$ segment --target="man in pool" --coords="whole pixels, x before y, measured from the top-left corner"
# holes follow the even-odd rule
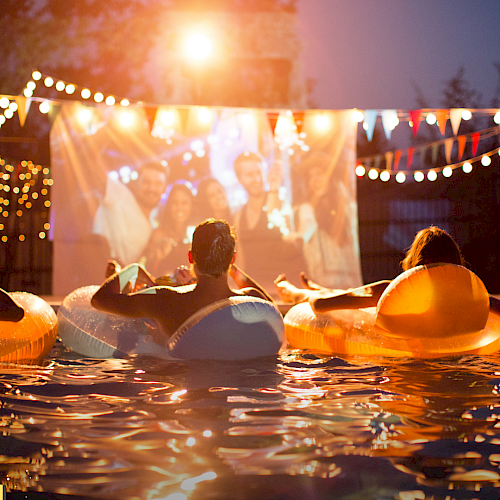
[[[196,284],[174,287],[158,287],[153,277],[141,266],[133,264],[110,276],[93,296],[91,303],[95,308],[103,311],[128,317],[149,318],[155,320],[166,335],[170,336],[190,317],[199,310],[218,301],[231,297],[244,295],[261,298],[272,302],[272,298],[256,283],[234,265],[235,255],[235,236],[227,222],[222,220],[208,219],[198,225],[193,235],[193,240],[188,256],[197,280]],[[236,291],[231,289],[228,282],[229,274],[240,289]],[[131,285],[133,290],[126,293]]]

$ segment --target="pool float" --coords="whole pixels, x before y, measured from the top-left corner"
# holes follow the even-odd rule
[[[6,321],[0,321],[0,362],[28,364],[37,364],[50,352],[57,338],[58,330],[58,324],[57,317],[52,307],[41,297],[25,292],[13,292],[8,294],[24,309],[24,317],[18,322]]]
[[[222,300],[203,308],[186,320],[163,345],[154,341],[165,335],[157,331],[154,322],[143,319],[127,318],[99,311],[91,306],[90,300],[99,287],[95,286],[87,286],[76,290],[65,297],[58,311],[59,335],[65,346],[80,354],[97,358],[119,358],[134,354],[149,355],[170,359],[210,359],[233,360],[249,359],[277,354],[282,344],[284,336],[284,325],[282,316],[275,305],[259,298],[244,296],[237,296]]]
[[[285,316],[285,334],[290,347],[314,350],[320,352],[353,355],[428,358],[434,358],[459,354],[490,354],[500,350],[500,314],[489,309],[489,295],[482,281],[472,272],[461,266],[449,264],[436,264],[427,266],[418,266],[399,275],[386,289],[379,300],[377,306],[364,309],[343,309],[315,315],[308,302],[293,306]]]

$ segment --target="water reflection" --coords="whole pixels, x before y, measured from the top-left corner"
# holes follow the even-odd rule
[[[19,492],[59,494],[108,499],[267,498],[296,499],[351,498],[498,498],[500,457],[500,357],[465,357],[431,361],[323,357],[301,351],[289,351],[276,358],[234,363],[209,361],[195,362],[169,362],[146,357],[123,360],[76,359],[59,344],[44,367],[0,366],[0,478],[12,496]]]

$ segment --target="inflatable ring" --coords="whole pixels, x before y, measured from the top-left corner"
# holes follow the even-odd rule
[[[262,299],[245,296],[236,296],[212,304],[194,314],[169,338],[161,344],[154,341],[166,336],[157,330],[155,325],[147,320],[127,318],[98,311],[89,302],[99,286],[88,286],[76,290],[65,297],[58,311],[59,327],[59,335],[65,346],[82,355],[98,358],[118,358],[135,354],[149,355],[170,359],[210,359],[233,360],[247,359],[278,354],[284,337],[284,325],[282,316],[275,305]]]
[[[13,292],[8,294],[24,309],[24,316],[19,322],[0,321],[0,362],[28,364],[37,364],[50,352],[57,338],[58,332],[58,324],[57,317],[52,307],[40,297],[26,292]]]
[[[500,349],[500,314],[489,310],[489,296],[482,282],[474,273],[460,266],[446,264],[442,265],[421,266],[405,272],[392,282],[381,297],[376,308],[337,310],[322,314],[315,314],[308,303],[299,304],[291,308],[285,316],[285,333],[290,347],[315,350],[320,352],[352,355],[429,358],[433,358],[457,354],[490,354]]]

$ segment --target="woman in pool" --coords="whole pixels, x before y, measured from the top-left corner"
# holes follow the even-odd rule
[[[214,178],[208,178],[201,181],[199,185],[197,195],[195,199],[196,209],[196,220],[203,221],[210,218],[214,218],[220,220],[225,220],[231,224],[231,214],[228,200],[226,192],[224,188],[220,182]]]
[[[146,267],[151,274],[157,276],[166,275],[181,265],[190,266],[186,256],[190,248],[191,236],[189,229],[190,225],[194,230],[193,215],[194,195],[186,184],[175,184],[171,190],[164,208],[159,217],[159,227],[154,230],[144,254]]]
[[[334,290],[322,287],[311,281],[302,272],[301,280],[305,288],[301,289],[297,288],[288,282],[285,276],[281,275],[275,280],[276,287],[282,301],[295,303],[309,300],[314,311],[319,313],[340,309],[357,309],[377,306],[380,297],[391,281],[387,280],[381,281],[350,290]],[[404,272],[417,266],[441,263],[447,263],[465,266],[465,261],[459,246],[447,232],[435,226],[431,226],[418,232],[410,248],[401,264]],[[500,310],[500,300],[490,296],[490,309]]]

